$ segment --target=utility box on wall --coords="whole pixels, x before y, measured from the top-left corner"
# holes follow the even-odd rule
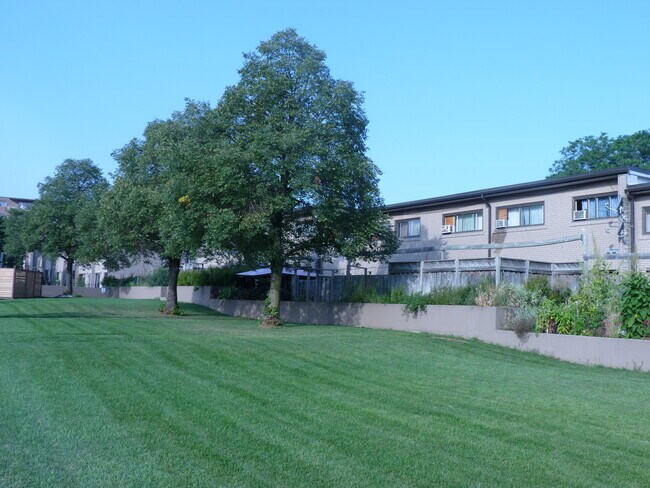
[[[36,271],[32,271],[9,268],[0,268],[0,299],[28,298],[41,297],[42,291],[42,273]]]

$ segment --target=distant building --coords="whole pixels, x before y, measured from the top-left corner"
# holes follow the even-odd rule
[[[9,214],[8,213],[9,209],[14,208],[22,208],[20,209],[28,208],[34,201],[33,199],[29,199],[9,197],[4,197],[0,196],[0,217],[3,217]]]

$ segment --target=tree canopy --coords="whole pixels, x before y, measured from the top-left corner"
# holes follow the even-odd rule
[[[158,256],[170,267],[166,310],[171,313],[177,305],[177,280],[182,257],[195,255],[202,247],[205,218],[199,204],[189,205],[190,201],[187,197],[187,161],[198,156],[198,149],[194,136],[194,128],[210,107],[206,104],[188,101],[184,111],[175,113],[168,120],[156,120],[147,125],[142,139],[134,139],[112,154],[119,164],[113,186],[103,199],[100,214],[105,246],[104,255],[108,267],[115,268],[128,265],[135,259]]]
[[[363,107],[363,97],[350,82],[334,79],[325,63],[325,54],[290,29],[279,32],[259,46],[255,52],[245,54],[239,82],[228,88],[216,108],[205,119],[202,129],[205,157],[193,173],[199,182],[193,188],[210,188],[213,205],[208,216],[207,241],[211,247],[238,252],[250,262],[271,266],[272,275],[268,303],[264,313],[268,324],[279,323],[280,280],[283,266],[309,262],[316,256],[324,258],[341,255],[351,258],[379,259],[394,252],[397,240],[389,228],[378,186],[379,170],[366,155],[366,136],[367,120]]]
[[[97,166],[89,159],[67,159],[57,167],[53,176],[49,176],[38,186],[39,196],[28,210],[12,209],[6,221],[8,253],[15,255],[29,251],[38,251],[49,257],[62,257],[66,263],[67,283],[67,292],[71,294],[73,287],[73,263],[87,264],[96,259],[96,245],[97,223],[96,212],[100,197],[108,189],[108,183]]]
[[[572,141],[560,151],[562,157],[556,161],[550,169],[549,178],[573,175],[618,167],[632,166],[650,170],[650,130],[643,130],[630,135],[624,135],[613,138],[604,133],[597,136],[588,136]]]

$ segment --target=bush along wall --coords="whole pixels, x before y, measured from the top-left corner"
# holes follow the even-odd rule
[[[637,271],[633,271],[623,278],[621,285],[621,295],[620,318],[621,325],[620,334],[625,337],[632,338],[643,338],[650,337],[650,279],[644,274]]]

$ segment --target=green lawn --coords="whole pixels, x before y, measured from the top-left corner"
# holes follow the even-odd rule
[[[260,330],[253,321],[220,316],[200,307],[186,306],[186,317],[162,317],[154,301],[91,299],[38,299],[0,302],[0,487],[83,487],[297,486],[376,487],[423,486],[598,486],[609,487],[650,485],[650,374],[580,366],[476,342],[416,334],[343,327],[288,326],[279,330]]]

